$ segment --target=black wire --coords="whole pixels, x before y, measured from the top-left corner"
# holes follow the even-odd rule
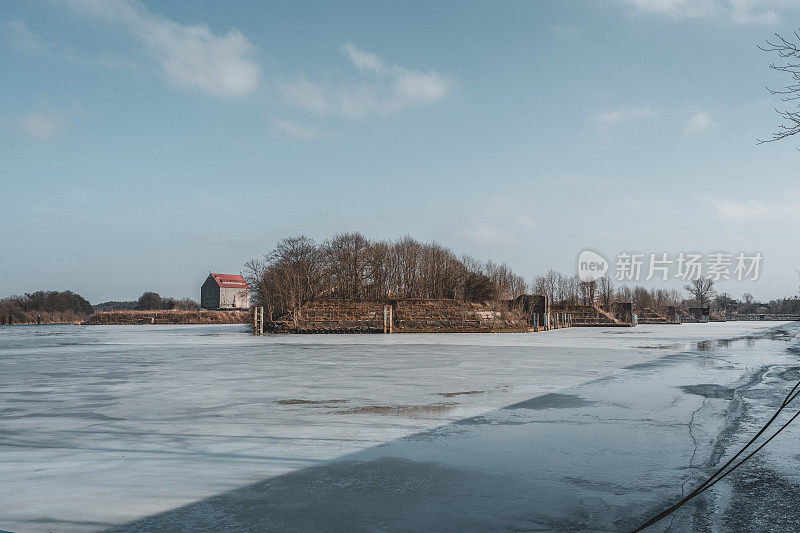
[[[703,492],[725,477],[754,455],[776,436],[800,415],[800,411],[798,411],[772,435],[767,439],[753,451],[722,475],[711,483],[702,489],[698,494]]]
[[[800,415],[800,410],[772,435],[748,455],[735,465],[726,471],[724,470],[729,466],[741,455],[765,432],[781,413],[783,409],[789,405],[800,393],[800,380],[791,389],[778,409],[765,425],[757,432],[755,436],[720,468],[711,476],[680,501],[652,518],[632,531],[632,533],[637,533],[661,520],[671,514],[689,501],[709,488],[725,477],[731,472],[737,468],[761,449],[786,427],[796,418]]]

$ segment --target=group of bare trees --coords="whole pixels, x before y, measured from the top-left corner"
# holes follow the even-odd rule
[[[629,287],[624,285],[616,287],[611,279],[606,276],[591,282],[584,282],[576,275],[566,275],[552,269],[545,273],[535,277],[531,286],[531,293],[547,295],[554,306],[560,308],[567,308],[596,303],[608,309],[614,301],[628,301],[633,303],[634,308],[638,309],[651,308],[660,310],[672,305],[678,306],[682,304],[683,298],[677,290],[649,289],[639,286]]]
[[[321,298],[341,298],[357,300],[383,300],[413,298],[456,299],[467,301],[486,301],[498,299],[512,299],[524,293],[545,294],[557,309],[597,303],[608,309],[614,301],[630,301],[635,309],[665,310],[668,306],[709,305],[714,295],[713,283],[703,278],[686,286],[692,300],[685,300],[679,291],[623,285],[616,287],[608,276],[591,282],[584,282],[576,275],[566,275],[553,269],[535,277],[529,288],[524,278],[516,274],[507,265],[480,261],[468,256],[458,256],[449,249],[436,243],[422,243],[410,237],[391,242],[369,239],[359,233],[341,233],[319,244],[306,236],[284,238],[262,259],[251,260],[245,264],[245,276],[255,292],[256,305],[264,306],[270,321],[287,312],[298,310],[304,303]]]
[[[318,298],[331,297],[361,300],[378,300],[412,298],[450,298],[471,301],[485,301],[495,299],[512,299],[525,292],[526,281],[506,266],[488,262],[484,263],[468,256],[459,257],[449,249],[436,243],[422,243],[409,237],[393,242],[369,240],[360,233],[342,233],[320,244],[305,236],[284,238],[275,248],[261,259],[255,259],[245,263],[245,274],[255,293],[257,305],[262,305],[271,319],[289,311],[299,309],[304,303]]]
[[[596,302],[609,306],[615,298],[613,285],[607,277],[591,282],[583,282],[578,275],[566,275],[552,269],[534,278],[530,288],[532,293],[546,295],[553,304],[558,307],[568,308],[578,305],[586,305]]]

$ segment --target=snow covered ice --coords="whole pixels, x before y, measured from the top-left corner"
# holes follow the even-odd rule
[[[574,529],[625,530],[693,486],[764,421],[792,379],[800,379],[795,324],[734,322],[627,328],[576,328],[529,334],[251,336],[245,326],[60,326],[0,327],[0,529],[15,531],[166,530],[307,530],[323,524],[331,529],[433,529],[437,530]],[[761,468],[724,481],[696,505],[670,519],[675,530],[702,530],[704,516],[728,528],[749,519],[744,511],[797,486],[796,459],[788,444],[799,435],[792,426],[758,455]],[[772,475],[773,494],[761,494],[746,481],[756,475]],[[783,333],[764,335],[777,326]]]

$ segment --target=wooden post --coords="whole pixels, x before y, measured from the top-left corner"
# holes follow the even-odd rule
[[[387,329],[388,312],[387,307],[388,306],[384,305],[383,322],[383,333],[386,335],[388,327]]]
[[[263,335],[263,329],[264,331],[263,322],[263,315],[264,309],[261,305],[254,308],[254,314],[253,331],[254,335]]]
[[[391,305],[389,307],[389,334],[393,333],[393,309]]]

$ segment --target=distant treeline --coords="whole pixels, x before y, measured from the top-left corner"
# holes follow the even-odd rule
[[[755,300],[751,293],[747,293],[743,294],[742,298],[737,300],[733,298],[726,292],[716,296],[714,300],[715,306],[721,309],[728,309],[739,314],[772,314],[795,315],[800,314],[800,300],[797,296],[790,298],[781,298],[763,302]]]
[[[141,295],[139,299],[135,301],[110,301],[92,306],[95,312],[121,311],[130,310],[194,310],[199,309],[199,304],[195,301],[189,298],[177,299],[169,297],[163,298],[156,292],[147,291]]]
[[[504,265],[480,261],[468,256],[458,256],[449,249],[436,243],[423,243],[409,237],[396,241],[369,240],[360,233],[342,233],[320,244],[305,236],[285,238],[262,259],[249,261],[245,266],[246,276],[255,293],[257,305],[262,305],[271,318],[299,308],[308,301],[325,297],[378,300],[413,298],[446,298],[470,301],[483,301],[514,298],[526,291],[526,281]]]
[[[0,300],[0,315],[6,318],[11,317],[14,322],[36,322],[40,320],[46,322],[59,321],[73,321],[82,319],[92,313],[92,306],[86,299],[71,291],[38,291],[33,293],[27,293],[21,296],[11,296]]]
[[[38,291],[33,293],[27,293],[21,296],[12,296],[0,299],[0,323],[7,323],[10,316],[13,323],[29,323],[72,322],[86,320],[93,312],[128,310],[194,310],[199,309],[199,304],[193,300],[186,298],[182,299],[164,298],[153,292],[146,292],[136,301],[112,301],[92,306],[90,302],[78,294],[71,291]]]
[[[137,305],[137,301],[131,300],[133,301],[109,301],[98,304],[92,306],[94,312],[125,311],[130,310],[135,310]]]
[[[566,275],[551,269],[547,273],[535,277],[530,288],[531,293],[546,294],[557,308],[568,308],[593,301],[607,308],[615,301],[632,302],[635,312],[650,308],[658,312],[665,311],[668,306],[674,306],[685,309],[695,306],[708,306],[714,316],[763,313],[776,314],[800,314],[800,300],[798,296],[773,300],[766,302],[756,301],[751,293],[744,293],[738,301],[726,292],[717,293],[711,280],[704,279],[704,283],[690,282],[685,287],[686,296],[676,289],[669,290],[625,285],[615,286],[613,281],[608,277],[604,277],[594,282],[582,282],[577,275]]]
[[[595,302],[607,308],[615,301],[632,302],[635,309],[652,308],[658,310],[664,309],[669,305],[678,306],[684,304],[684,298],[678,290],[650,289],[640,286],[629,287],[625,285],[616,287],[610,278],[604,277],[592,282],[584,282],[576,275],[566,275],[555,270],[550,270],[544,274],[535,277],[530,288],[532,293],[547,295],[554,306],[561,308],[569,308],[579,305],[583,305]]]

